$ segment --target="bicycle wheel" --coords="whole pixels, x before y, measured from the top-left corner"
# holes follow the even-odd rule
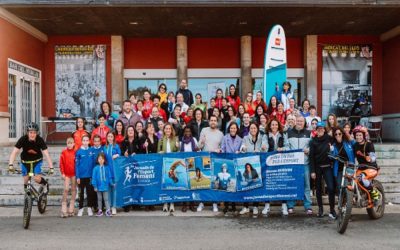
[[[352,192],[345,187],[340,190],[339,198],[337,224],[337,229],[338,233],[342,234],[346,231],[349,220],[351,216],[352,205],[353,199],[353,192]]]
[[[24,229],[28,229],[30,222],[32,207],[32,202],[33,204],[32,198],[30,194],[25,194],[24,201],[23,221],[23,225]]]
[[[38,210],[40,214],[43,214],[45,212],[47,205],[47,194],[43,194],[39,197],[38,202]]]
[[[370,218],[373,219],[377,219],[381,218],[384,214],[385,206],[385,194],[384,189],[382,185],[379,181],[375,180],[374,179],[372,184],[375,189],[378,190],[379,194],[379,199],[375,202],[374,207],[370,208],[367,208],[367,212]]]

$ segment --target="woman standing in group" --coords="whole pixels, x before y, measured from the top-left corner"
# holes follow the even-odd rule
[[[194,119],[186,126],[190,126],[192,128],[193,136],[199,141],[200,134],[203,128],[208,127],[208,122],[203,118],[204,114],[202,110],[198,108],[194,110]]]
[[[266,132],[269,121],[269,119],[266,114],[262,114],[260,115],[259,132],[262,135],[264,135]]]
[[[266,113],[266,110],[264,110],[263,105],[259,104],[260,105],[257,105],[255,114],[252,120],[255,123],[260,124],[260,117],[261,115]]]
[[[238,106],[239,106],[241,102],[240,98],[237,93],[235,85],[231,84],[229,87],[229,96],[228,94],[227,99],[231,107],[232,106],[235,110],[236,111],[238,111]]]
[[[228,127],[229,127],[231,123],[240,123],[240,118],[239,120],[236,116],[236,112],[235,109],[231,106],[229,106],[227,112],[227,116],[225,118],[225,128],[224,134],[229,133]]]
[[[140,148],[138,139],[137,139],[134,126],[130,125],[126,128],[126,136],[123,142],[122,143],[121,150],[121,154],[127,157],[134,155],[140,151]],[[130,208],[130,206],[127,206],[123,207],[125,212],[129,212]]]
[[[310,107],[310,101],[308,99],[304,99],[302,103],[302,110],[300,112],[301,115],[306,118],[307,117],[310,115],[309,109]]]
[[[233,122],[231,123],[230,123],[227,130],[228,132],[223,138],[221,145],[221,152],[224,153],[239,153],[242,143],[242,138],[238,135],[239,129],[238,124],[234,122]],[[225,215],[227,213],[229,209],[229,205],[231,205],[231,212],[235,212],[236,210],[236,205],[234,202],[230,203],[231,202],[225,202],[225,205],[223,211]]]
[[[177,136],[180,138],[182,137],[183,130],[186,125],[182,117],[181,108],[180,104],[176,104],[174,108],[173,114],[171,114],[171,116],[168,121],[172,125]]]
[[[259,90],[256,94],[256,100],[254,100],[253,104],[256,108],[259,104],[260,105],[263,107],[263,110],[267,110],[267,105],[262,97],[262,92],[260,91]]]
[[[222,107],[222,100],[224,97],[223,98],[223,93],[222,89],[217,89],[216,93],[215,102],[215,107],[218,107],[216,108],[221,109]]]
[[[162,107],[163,103],[167,103],[167,95],[168,97],[167,91],[167,87],[165,83],[161,83],[158,88],[158,95],[160,98],[160,107]]]
[[[345,133],[348,137],[350,140],[350,141],[354,142],[355,141],[354,138],[353,134],[351,132],[351,123],[347,122],[343,125],[343,129]]]
[[[244,103],[245,112],[246,112],[251,116],[249,117],[253,117],[255,113],[255,109],[256,107],[253,103],[253,94],[250,92],[248,92],[246,98],[245,102]]]
[[[222,127],[223,121],[221,117],[221,115],[220,110],[216,107],[214,107],[213,111],[213,115],[217,117],[217,125],[218,129],[222,132],[224,132],[224,128]]]
[[[328,115],[327,119],[326,128],[325,128],[327,133],[328,133],[329,136],[333,137],[333,129],[337,127],[338,127],[338,123],[337,120],[336,115],[331,113],[331,114]]]
[[[245,106],[242,104],[241,103],[238,107],[237,118],[239,118],[240,122],[239,124],[238,125],[240,128],[240,124],[242,121],[242,119],[245,112],[246,114]]]
[[[276,118],[273,118],[268,124],[267,131],[265,135],[265,137],[267,148],[267,152],[279,151],[283,151],[284,144],[283,127],[280,123]],[[288,210],[287,206],[286,201],[282,201],[281,209],[282,213],[283,217],[288,215]],[[270,206],[269,202],[266,202],[264,208],[261,213],[267,217],[270,211]]]
[[[100,105],[101,114],[103,114],[104,115],[106,120],[105,125],[111,129],[111,130],[114,128],[115,122],[118,118],[118,115],[115,113],[111,112],[111,106],[109,102],[103,101]]]
[[[283,89],[281,95],[281,102],[283,103],[284,107],[284,111],[290,109],[290,100],[293,96],[293,93],[291,91],[291,83],[287,81],[283,83]]]
[[[143,122],[141,121],[137,121],[139,122],[136,122],[135,126],[135,130],[138,141],[142,140],[143,137],[145,137],[144,128]]]
[[[125,127],[122,121],[121,120],[117,120],[115,124],[115,142],[119,145],[120,149],[125,138]]]
[[[324,178],[328,191],[330,211],[329,216],[330,218],[335,219],[336,218],[335,205],[335,189],[334,187],[335,183],[332,166],[328,157],[330,150],[331,137],[326,133],[325,126],[325,122],[317,122],[317,137],[313,138],[310,143],[310,151],[309,155],[311,170],[311,178],[316,180],[316,194],[318,206],[319,208],[317,216],[323,218],[324,214],[322,199],[322,178]]]
[[[274,117],[276,115],[277,109],[278,101],[276,96],[272,96],[270,99],[268,107],[266,112],[269,117]]]
[[[286,115],[284,111],[284,108],[283,103],[279,102],[278,102],[277,106],[277,110],[275,116],[275,118],[279,121],[281,125],[285,126],[286,120]]]
[[[200,109],[203,113],[205,116],[206,112],[206,104],[203,103],[202,96],[200,93],[197,93],[195,96],[195,101],[193,105],[191,106],[193,110]]]
[[[267,148],[266,142],[264,138],[259,132],[259,129],[257,125],[258,124],[252,123],[250,125],[249,131],[250,130],[249,134],[243,138],[241,149],[241,152],[264,152],[268,149]],[[241,216],[242,215],[249,213],[249,203],[245,203],[244,206],[240,212]],[[254,202],[253,205],[253,216],[257,216],[258,214],[258,202]]]
[[[290,129],[294,128],[296,124],[296,116],[295,116],[291,114],[287,115],[286,119],[286,123],[284,127],[284,131],[286,132],[287,131]]]
[[[158,142],[158,153],[165,153],[178,152],[179,150],[179,141],[177,137],[175,135],[175,131],[171,123],[167,123],[164,125],[163,136]],[[168,207],[168,203],[164,203],[163,210],[165,212],[170,211],[168,212],[173,212],[175,211],[174,207],[174,203],[170,203],[169,209]]]

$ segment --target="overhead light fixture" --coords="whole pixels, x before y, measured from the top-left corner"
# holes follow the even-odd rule
[[[354,25],[355,23],[355,21],[350,21],[346,22],[346,25]]]
[[[294,21],[290,22],[291,27],[292,26],[296,26],[303,25],[304,24],[304,20],[297,20],[299,21]]]
[[[76,25],[83,25],[85,23],[81,22],[75,22]]]
[[[247,25],[247,21],[242,21],[238,23],[240,24],[238,25]]]
[[[131,25],[139,25],[139,22],[135,21],[133,21],[128,23]]]
[[[183,21],[182,24],[183,25],[188,26],[186,25],[191,25],[194,23],[190,21]]]

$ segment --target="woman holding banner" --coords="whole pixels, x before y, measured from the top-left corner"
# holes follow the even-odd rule
[[[158,142],[158,153],[165,153],[178,152],[179,150],[179,141],[177,137],[175,135],[175,131],[171,123],[166,123],[164,126],[163,132],[163,136]],[[163,207],[163,211],[165,212],[169,211],[171,213],[175,211],[174,207],[174,203],[170,203],[169,209],[168,207],[168,203],[164,203]]]
[[[267,143],[264,136],[263,136],[259,133],[259,129],[256,123],[251,123],[249,129],[249,134],[243,138],[242,146],[240,151],[243,152],[266,152],[267,148]],[[250,212],[248,203],[245,203],[244,206],[240,212],[241,216]],[[253,216],[257,216],[258,214],[258,202],[254,202],[253,205]]]

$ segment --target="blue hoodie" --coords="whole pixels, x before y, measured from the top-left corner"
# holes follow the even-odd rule
[[[353,144],[354,143],[350,142],[343,141],[343,147],[346,153],[350,163],[355,163],[355,157],[353,149]],[[334,176],[336,177],[338,176],[339,164],[339,163],[336,159],[334,162],[333,168]],[[339,151],[336,144],[337,143],[333,144],[334,148],[333,153],[335,156],[338,155]]]
[[[111,184],[113,183],[111,179],[111,174],[109,166],[105,165],[101,166],[100,165],[96,165],[93,171],[92,179],[91,181],[92,185],[96,190],[101,192],[108,191]]]
[[[77,179],[84,178],[91,178],[93,170],[94,162],[93,158],[94,158],[92,150],[88,147],[89,148],[85,148],[82,146],[77,152],[75,157],[75,161],[76,175]]]
[[[93,155],[93,165],[94,167],[97,163],[97,156],[98,156],[100,152],[104,152],[103,147],[104,146],[100,146],[97,148],[94,146],[93,145],[90,149]]]
[[[110,166],[111,178],[114,180],[115,175],[114,172],[113,158],[111,157],[116,154],[117,154],[120,156],[121,156],[121,152],[120,148],[117,143],[114,145],[110,144],[103,147],[103,152],[105,153],[107,165]]]

